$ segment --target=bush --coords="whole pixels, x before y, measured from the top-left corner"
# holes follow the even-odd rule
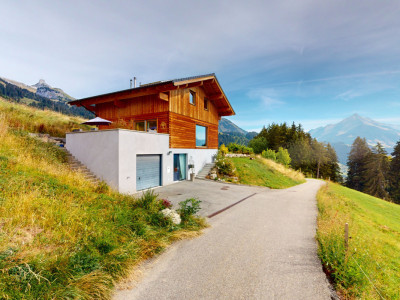
[[[254,151],[254,153],[258,154],[262,153],[262,151],[267,149],[268,144],[267,140],[263,137],[259,137],[257,138],[253,138],[249,143],[249,147],[251,147]]]
[[[226,155],[228,152],[229,151],[227,147],[223,144],[222,144],[219,149],[219,151],[222,155]]]
[[[261,154],[261,156],[267,159],[269,159],[275,161],[276,161],[277,157],[277,155],[275,151],[271,149],[266,149],[268,150],[263,150]]]
[[[199,212],[201,208],[200,205],[201,201],[195,198],[190,198],[179,203],[180,209],[178,209],[178,213],[179,213],[183,222],[188,221],[190,217],[194,215],[198,212]]]
[[[217,171],[219,175],[232,176],[234,176],[236,171],[235,167],[232,161],[229,159],[219,154],[217,157],[216,163],[215,164]]]
[[[228,146],[228,151],[232,153],[247,154],[253,154],[254,152],[252,148],[241,145],[234,143],[230,143]]]
[[[291,159],[289,153],[287,149],[283,149],[282,147],[279,147],[278,152],[276,156],[276,158],[277,162],[283,164],[285,166],[289,166],[291,161]]]

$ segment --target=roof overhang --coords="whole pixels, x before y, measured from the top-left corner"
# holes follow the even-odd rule
[[[235,113],[216,77],[214,73],[206,75],[185,78],[166,81],[157,82],[144,85],[134,88],[96,96],[70,101],[69,104],[78,106],[82,106],[91,111],[95,111],[93,105],[111,102],[118,107],[124,107],[128,101],[138,97],[152,95],[158,95],[159,100],[169,101],[169,91],[180,89],[198,87],[202,87],[205,91],[208,99],[214,103],[220,116],[227,116],[234,115]]]

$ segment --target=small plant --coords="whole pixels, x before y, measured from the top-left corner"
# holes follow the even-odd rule
[[[224,156],[229,152],[228,148],[223,144],[222,144],[219,149],[219,152]]]
[[[219,154],[218,154],[215,166],[219,175],[226,176],[233,176],[236,174],[236,170],[234,165],[232,161],[229,159]]]
[[[189,198],[179,203],[180,208],[178,211],[181,217],[182,221],[188,221],[190,217],[194,215],[198,212],[199,212],[201,208],[200,205],[201,201],[195,198]]]
[[[163,208],[170,208],[172,207],[172,203],[168,200],[166,199],[162,199],[161,201]]]

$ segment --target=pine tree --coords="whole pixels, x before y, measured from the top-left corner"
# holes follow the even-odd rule
[[[373,151],[369,154],[367,159],[366,168],[363,174],[365,185],[363,191],[371,195],[385,200],[389,199],[387,178],[389,169],[389,160],[386,152],[382,145],[379,142],[373,149]]]
[[[391,199],[395,202],[399,204],[400,204],[400,141],[398,141],[392,153],[392,157],[393,157],[390,163],[390,167],[388,176],[389,184],[389,191]]]
[[[365,180],[364,173],[366,169],[367,160],[371,152],[371,151],[366,142],[365,138],[362,139],[358,136],[353,143],[351,149],[348,159],[347,165],[349,169],[348,172],[348,176],[346,181],[346,185],[350,188],[360,191],[363,191],[365,187]]]
[[[338,159],[336,152],[332,146],[328,143],[326,146],[326,154],[328,159],[326,164],[321,167],[321,173],[324,178],[329,178],[331,181],[336,182],[342,182],[342,177],[340,173],[340,169]]]

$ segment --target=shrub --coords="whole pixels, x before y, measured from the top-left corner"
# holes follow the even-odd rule
[[[137,203],[138,206],[154,212],[158,212],[160,210],[161,206],[161,202],[157,200],[158,194],[154,193],[154,191],[152,190],[146,190],[138,200]]]
[[[271,149],[266,149],[268,150],[263,150],[261,154],[261,156],[267,159],[270,159],[276,161],[277,157],[277,155],[275,151]]]
[[[232,176],[236,175],[235,174],[235,167],[232,161],[229,159],[221,155],[218,155],[217,158],[215,165],[216,168],[219,175]]]
[[[188,221],[190,217],[196,214],[201,209],[200,205],[201,201],[195,198],[190,198],[183,201],[182,201],[179,203],[180,209],[178,209],[178,213],[179,213],[183,222]]]
[[[266,139],[263,137],[259,137],[257,138],[253,138],[249,143],[249,147],[251,147],[254,151],[254,153],[258,154],[262,153],[262,151],[267,149],[268,144]]]
[[[223,144],[222,144],[219,149],[219,150],[222,155],[226,155],[228,152],[229,151],[227,147]]]
[[[279,147],[278,152],[276,156],[276,161],[286,166],[289,166],[291,161],[291,159],[289,153],[287,149],[283,149],[282,147]]]

